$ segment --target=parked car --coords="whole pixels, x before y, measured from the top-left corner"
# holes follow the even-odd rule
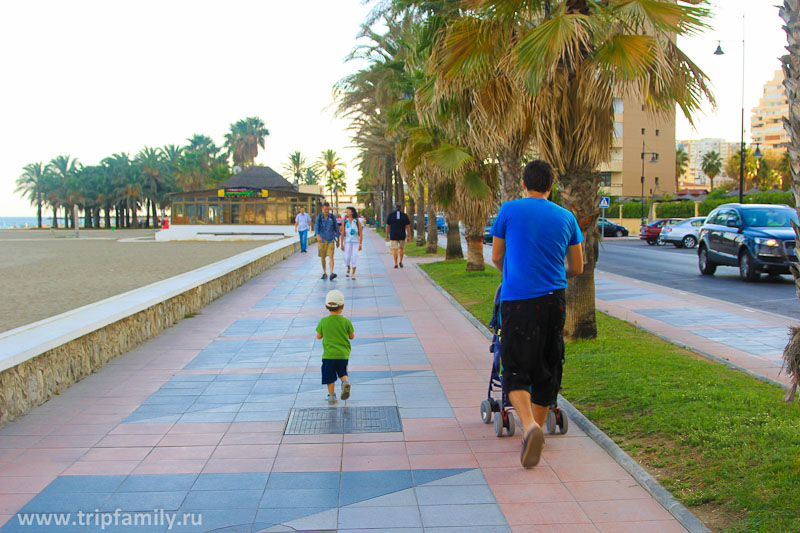
[[[598,228],[601,230],[604,237],[619,237],[628,236],[629,232],[627,228],[612,221],[602,217],[598,218]]]
[[[798,222],[796,210],[784,205],[752,204],[731,203],[719,206],[709,214],[699,234],[698,255],[698,264],[701,274],[713,276],[718,266],[738,266],[740,277],[746,281],[757,281],[762,272],[772,275],[788,274],[790,264],[797,261],[794,251],[795,235],[790,221]]]
[[[697,245],[700,229],[707,217],[694,217],[675,224],[662,227],[660,237],[663,242],[672,244],[678,248],[693,248]]]
[[[438,216],[436,217],[437,223],[437,231],[443,233],[447,231],[447,227],[444,216]]]
[[[645,240],[650,245],[655,245],[659,240],[661,229],[665,226],[675,224],[684,220],[681,218],[662,218],[648,224],[640,227],[640,234],[639,232],[640,239]]]
[[[495,219],[491,217],[487,222],[484,233],[484,244],[492,244],[493,240],[492,230]]]

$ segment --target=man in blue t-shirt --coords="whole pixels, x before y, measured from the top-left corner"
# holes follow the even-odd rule
[[[583,273],[583,257],[581,243],[584,239],[574,215],[548,200],[553,184],[553,170],[549,164],[541,160],[534,160],[525,167],[523,175],[526,197],[502,205],[492,230],[493,238],[492,262],[502,273],[501,299],[503,386],[523,425],[524,433],[521,462],[525,468],[538,464],[544,443],[543,425],[550,405],[555,402],[560,386],[564,354],[563,331],[565,320],[565,291],[568,279]]]

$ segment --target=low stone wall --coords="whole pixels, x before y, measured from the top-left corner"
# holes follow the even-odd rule
[[[111,360],[150,339],[190,314],[195,312],[214,300],[236,288],[299,250],[299,242],[281,248],[246,265],[147,308],[52,349],[0,372],[0,427],[46,401],[63,390],[103,367]]]

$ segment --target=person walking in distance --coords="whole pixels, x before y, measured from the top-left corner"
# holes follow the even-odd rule
[[[295,231],[298,233],[300,241],[301,253],[307,253],[307,238],[309,227],[311,220],[309,215],[305,211],[305,207],[300,207],[300,211],[295,218]]]
[[[336,217],[331,213],[330,204],[325,202],[322,207],[322,213],[319,214],[315,222],[315,233],[318,238],[318,254],[321,259],[323,272],[322,279],[328,279],[326,267],[326,257],[330,258],[330,280],[334,280],[337,276],[334,272],[334,255],[335,249],[339,246],[340,232]]]
[[[362,249],[363,239],[363,228],[355,207],[346,207],[346,217],[343,223],[343,235],[341,247],[344,253],[344,258],[347,268],[346,277],[350,277],[352,280],[356,280],[356,269],[358,265],[359,256]]]
[[[564,356],[565,290],[568,285],[567,280],[583,272],[582,234],[574,215],[548,200],[553,184],[553,170],[549,164],[540,159],[527,164],[522,175],[526,196],[502,205],[492,229],[493,240],[492,261],[502,273],[501,302],[502,330],[501,357],[503,364],[503,386],[523,425],[524,435],[521,456],[521,465],[527,468],[538,465],[544,444],[543,427],[549,407],[555,402],[560,387]]]
[[[403,264],[404,252],[406,240],[410,242],[412,237],[409,218],[402,210],[402,204],[396,204],[396,210],[388,215],[385,222],[386,240],[390,242],[389,248],[392,252],[394,259],[394,268],[403,268]]]

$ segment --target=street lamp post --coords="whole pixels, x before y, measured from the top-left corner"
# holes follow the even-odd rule
[[[642,162],[641,183],[641,225],[646,225],[646,220],[644,214],[644,193],[645,171],[645,155],[650,155],[651,157],[650,163],[656,163],[658,160],[658,153],[654,152],[649,152],[645,151],[645,142],[643,139],[641,157]]]

